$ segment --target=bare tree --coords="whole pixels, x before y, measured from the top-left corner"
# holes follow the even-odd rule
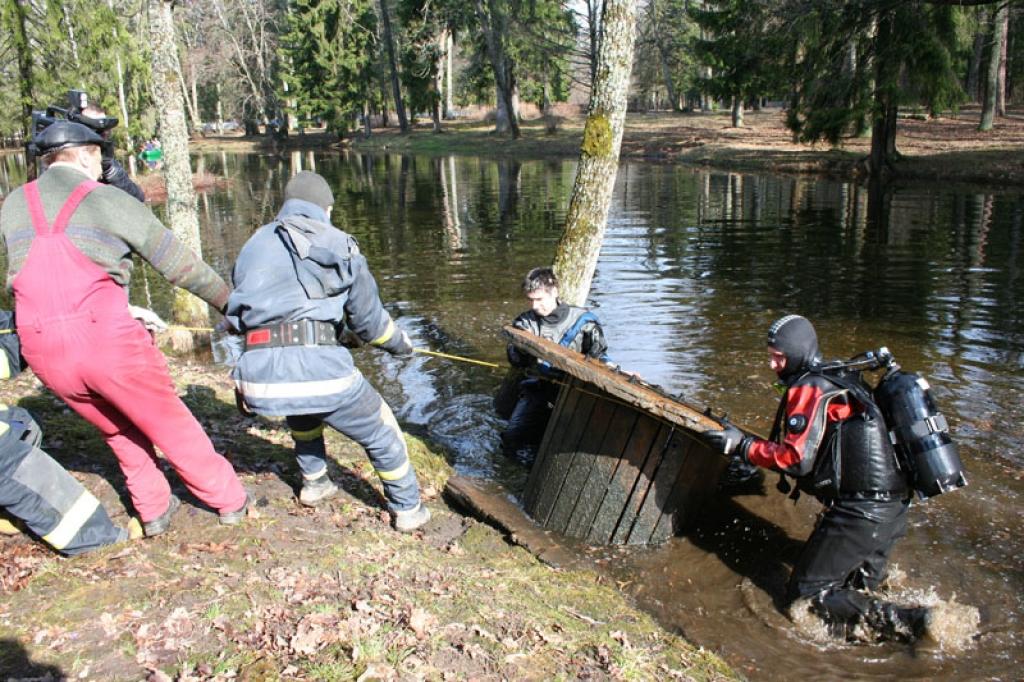
[[[568,304],[583,305],[587,297],[603,239],[617,171],[635,43],[637,9],[635,0],[606,0],[602,20],[602,34],[594,83],[592,87],[579,164],[566,218],[566,225],[557,248],[555,267],[561,281],[560,295]]]

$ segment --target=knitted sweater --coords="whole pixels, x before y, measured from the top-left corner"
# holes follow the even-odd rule
[[[170,282],[189,291],[218,309],[223,311],[230,289],[220,276],[174,236],[145,205],[123,191],[107,185],[101,185],[92,191],[79,206],[69,222],[66,232],[72,243],[87,257],[109,273],[113,280],[127,288],[133,266],[131,252],[137,253]],[[22,188],[17,188],[6,198],[0,210],[0,235],[6,244],[8,267],[6,286],[9,291],[27,256],[35,235]],[[87,177],[71,167],[58,166],[46,170],[38,180],[39,193],[47,220],[52,222],[72,190]]]

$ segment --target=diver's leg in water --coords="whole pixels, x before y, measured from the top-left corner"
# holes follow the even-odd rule
[[[801,553],[790,580],[787,596],[791,602],[801,598],[811,598],[814,610],[830,625],[842,630],[863,621],[885,638],[911,638],[919,635],[926,625],[926,610],[903,609],[868,596],[853,587],[859,583],[873,588],[884,577],[886,563],[893,544],[905,531],[906,504],[901,501],[852,500],[836,502],[822,517]]]

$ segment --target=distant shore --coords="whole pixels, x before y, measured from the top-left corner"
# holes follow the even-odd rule
[[[870,138],[848,138],[839,147],[794,143],[784,124],[784,112],[778,108],[746,113],[744,127],[732,128],[729,113],[631,113],[627,117],[621,153],[622,158],[714,168],[727,171],[811,174],[846,180],[864,180],[863,160],[869,151]],[[284,140],[228,134],[194,138],[190,144],[192,151],[220,151],[286,153],[299,150],[340,150],[441,155],[449,154],[528,159],[577,158],[585,118],[578,115],[559,117],[552,133],[542,117],[523,121],[521,139],[493,133],[493,122],[479,120],[444,121],[444,133],[433,133],[429,120],[421,120],[408,135],[399,134],[397,127],[374,128],[371,135],[357,134],[343,140],[317,129],[292,134]],[[977,130],[979,114],[976,108],[933,119],[913,116],[900,119],[896,146],[902,157],[894,166],[894,181],[937,181],[1007,188],[1024,187],[1024,107],[1018,107],[1006,118],[997,118],[994,130],[984,134]]]

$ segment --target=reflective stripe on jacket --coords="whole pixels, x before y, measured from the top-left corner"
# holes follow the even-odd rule
[[[241,331],[298,320],[312,320],[341,326],[343,322],[365,342],[390,350],[391,344],[401,339],[391,318],[380,301],[377,285],[354,238],[329,224],[326,212],[310,202],[293,199],[286,201],[274,222],[259,228],[241,249],[233,270],[234,289],[229,298],[226,315],[232,326]],[[322,346],[261,348],[245,351],[231,374],[248,407],[261,415],[280,416],[333,412],[358,385],[361,376],[345,346]]]

